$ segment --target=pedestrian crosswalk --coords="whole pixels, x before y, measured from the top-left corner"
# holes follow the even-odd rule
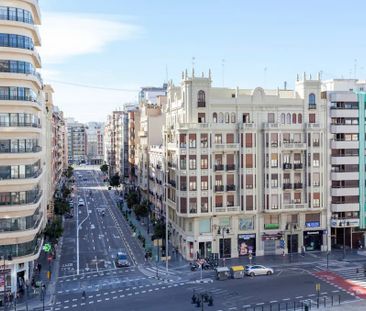
[[[345,268],[334,270],[332,271],[334,272],[349,282],[350,282],[355,285],[362,287],[366,289],[366,270],[362,267],[354,267],[350,268]]]

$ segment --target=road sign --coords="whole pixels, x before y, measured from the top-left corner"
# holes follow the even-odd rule
[[[52,247],[50,243],[46,243],[45,245],[44,243],[43,250],[47,253],[49,253],[52,249]]]
[[[162,246],[162,239],[155,239],[153,242],[154,246]]]

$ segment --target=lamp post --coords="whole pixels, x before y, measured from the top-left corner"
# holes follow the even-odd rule
[[[228,235],[230,231],[230,228],[225,226],[219,226],[219,230],[218,228],[217,234],[219,234],[220,235],[222,231],[222,248],[221,252],[222,266],[224,266],[224,259],[225,261],[224,256],[225,236],[225,231]],[[220,243],[219,244],[220,246]]]

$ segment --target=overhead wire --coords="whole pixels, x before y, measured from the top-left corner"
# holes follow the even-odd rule
[[[114,88],[101,86],[85,84],[81,83],[71,82],[56,80],[47,80],[50,81],[52,83],[68,85],[76,87],[80,87],[85,88],[103,90],[108,91],[127,92],[138,92],[141,90],[137,89],[132,89]]]

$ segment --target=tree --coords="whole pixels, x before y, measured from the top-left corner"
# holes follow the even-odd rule
[[[138,204],[139,200],[137,192],[132,191],[134,192],[129,192],[127,195],[127,204],[130,209],[132,207],[136,204]]]
[[[47,224],[44,232],[46,237],[50,240],[54,240],[60,238],[63,233],[62,221],[61,221],[60,217],[56,217],[55,219]]]
[[[165,226],[166,227],[164,222],[160,220],[158,220],[154,226],[154,235],[155,239],[160,239],[164,238],[165,240],[165,234],[166,230]]]
[[[114,187],[118,187],[120,184],[120,177],[117,172],[114,176],[113,175],[110,181],[110,186]]]
[[[107,173],[109,168],[109,167],[105,162],[104,164],[100,166],[100,170],[104,173]]]
[[[70,207],[65,200],[61,199],[56,199],[54,203],[54,213],[57,215],[64,215],[66,213],[70,211]]]
[[[133,206],[133,210],[134,210],[136,216],[139,217],[147,217],[148,213],[148,209],[146,204],[142,203],[143,204],[136,204]]]
[[[65,175],[67,178],[71,178],[73,174],[74,168],[72,166],[68,166],[67,170],[65,171]]]

